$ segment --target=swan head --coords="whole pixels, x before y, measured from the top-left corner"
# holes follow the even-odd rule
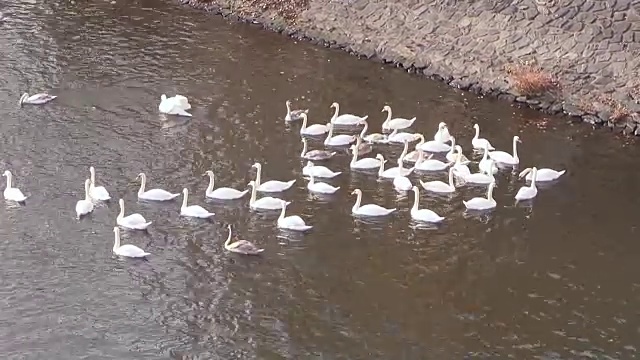
[[[462,154],[462,149],[460,145],[455,145],[455,149],[458,153]]]
[[[291,105],[291,101],[290,100],[286,100],[286,105],[290,106]]]
[[[256,168],[259,169],[261,168],[261,164],[256,162],[256,164],[255,162],[252,166],[252,168]],[[303,140],[304,142],[304,137]]]
[[[522,142],[519,137],[518,135],[515,135],[513,139],[514,139],[514,142],[517,142],[522,143]]]
[[[353,195],[362,194],[362,191],[359,189],[354,189],[351,194]]]
[[[382,112],[386,112],[384,111],[388,112],[392,110],[391,109],[390,106],[386,105],[385,105],[381,111]]]
[[[477,123],[473,125],[473,128],[477,130],[478,128],[479,130],[479,126]]]
[[[414,185],[412,188],[412,190],[414,193],[418,193],[419,190],[418,187]]]
[[[311,161],[308,161],[305,167],[313,167],[314,165],[315,164]]]
[[[333,102],[330,107],[331,108],[335,108],[339,106],[337,102]]]
[[[208,170],[204,172],[202,176],[208,176],[213,177],[214,175],[213,171],[212,170]]]
[[[255,180],[251,180],[247,185],[253,187],[255,187]]]
[[[141,178],[145,177],[145,174],[144,173],[140,173],[136,176],[136,180]]]
[[[161,96],[161,100],[164,101],[168,98],[167,97],[166,94],[162,94]]]
[[[120,207],[123,208],[124,206],[124,201],[123,199],[119,199],[119,203],[118,201]]]
[[[10,175],[11,177],[11,172],[8,170],[6,170],[3,174],[3,176],[9,177]]]
[[[113,228],[113,232],[117,235],[118,235],[120,231],[119,226],[118,228],[117,226]]]
[[[303,120],[307,120],[307,116],[306,112],[302,112],[300,115]]]
[[[183,188],[182,192],[184,196],[188,195],[188,190],[187,188]]]
[[[447,126],[445,122],[440,122],[438,126],[439,130],[442,130],[446,128]]]
[[[380,160],[381,162],[385,163],[388,161],[386,160],[385,160],[382,154],[377,154],[376,157],[376,159]]]
[[[29,96],[29,94],[25,92],[25,93],[22,94],[19,101],[19,104],[21,107],[24,102]]]
[[[284,208],[282,209],[286,208],[289,203],[289,202],[286,201],[281,199],[282,208]]]

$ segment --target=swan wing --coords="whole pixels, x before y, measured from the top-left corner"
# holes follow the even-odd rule
[[[262,183],[257,190],[265,192],[278,192],[283,191],[288,189],[294,184],[296,180],[295,179],[288,182],[279,181],[275,180],[272,180]]]
[[[223,199],[237,199],[242,197],[249,192],[247,191],[249,190],[240,191],[232,188],[224,187],[222,188],[218,188],[213,191],[209,194],[207,196],[212,198]]]
[[[359,117],[351,114],[343,114],[341,115],[340,115],[334,119],[333,123],[339,125],[358,125],[360,124],[362,120],[367,120],[368,116],[363,117]]]
[[[419,209],[419,210],[411,212],[412,217],[416,220],[428,222],[439,222],[445,219],[439,215],[433,211],[429,209]]]
[[[259,208],[263,209],[272,210],[281,209],[282,205],[282,200],[277,198],[271,197],[264,197],[255,201],[252,206],[254,208]]]
[[[97,186],[99,187],[91,187],[90,190],[90,194],[93,199],[100,200],[108,200],[111,198],[109,193],[106,189],[106,188],[102,186]]]
[[[116,254],[123,256],[136,258],[143,257],[147,256],[152,254],[146,252],[140,248],[134,245],[128,244],[126,244],[121,246],[116,250]]]
[[[391,209],[387,209],[381,206],[374,204],[368,204],[361,206],[356,212],[356,214],[360,215],[369,216],[378,216],[387,215],[395,211],[396,210],[395,208]]]
[[[151,189],[138,196],[139,198],[151,200],[167,200],[175,198],[181,195],[178,193],[171,193],[165,190],[156,188],[157,189]]]
[[[93,209],[93,203],[90,201],[84,200],[80,200],[76,203],[76,207],[75,209],[78,216],[90,213]]]
[[[5,199],[14,201],[19,202],[25,201],[27,197],[17,188],[9,188],[4,190],[4,195]]]

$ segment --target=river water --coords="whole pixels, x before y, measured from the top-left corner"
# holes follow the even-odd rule
[[[29,197],[25,206],[0,206],[0,354],[3,359],[494,359],[631,359],[640,357],[640,285],[638,228],[640,182],[637,147],[608,133],[474,96],[339,52],[316,47],[168,3],[154,1],[81,3],[15,0],[0,5],[4,18],[0,23],[0,104],[1,168],[13,170],[15,182]],[[396,195],[389,182],[349,171],[347,154],[341,153],[325,165],[345,172],[330,183],[343,187],[334,197],[319,200],[309,195],[301,172],[299,124],[284,125],[285,99],[310,110],[310,121],[325,123],[331,116],[330,102],[339,101],[344,112],[368,115],[374,130],[383,122],[382,105],[390,104],[398,116],[419,117],[414,130],[432,136],[439,121],[446,121],[468,156],[475,121],[496,147],[509,151],[513,134],[520,135],[522,165],[569,170],[556,184],[542,189],[531,206],[515,206],[513,196],[523,182],[508,172],[500,172],[495,196],[500,206],[488,216],[466,215],[461,200],[484,194],[482,187],[464,187],[450,197],[421,195],[421,203],[448,218],[437,228],[416,227],[409,219],[410,198]],[[203,172],[211,168],[217,174],[217,185],[244,189],[254,175],[253,162],[263,163],[263,179],[298,180],[292,189],[279,195],[293,202],[287,210],[304,218],[315,227],[306,235],[283,234],[274,227],[277,214],[257,214],[248,210],[247,199],[227,205],[205,201]],[[124,260],[112,255],[113,228],[118,210],[117,201],[99,205],[90,216],[76,221],[74,209],[91,165],[96,166],[98,183],[107,186],[114,199],[124,198],[128,213],[138,212],[154,222],[147,233],[124,231],[123,239],[152,253],[147,261]],[[137,173],[146,172],[149,185],[178,192],[185,186],[191,191],[191,201],[217,213],[212,221],[193,221],[179,216],[179,201],[157,204],[137,202]],[[398,213],[383,222],[358,222],[350,216],[353,188],[364,189],[364,202],[399,208]],[[233,225],[237,237],[249,239],[266,249],[262,257],[245,258],[223,251],[227,223]],[[162,116],[156,111],[161,93],[188,95],[193,107],[191,119]],[[52,91],[60,97],[44,107],[16,106],[21,92]],[[395,158],[401,148],[380,145],[375,151]],[[445,173],[430,176],[446,181]]]

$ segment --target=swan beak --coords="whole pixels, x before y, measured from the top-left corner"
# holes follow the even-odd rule
[[[517,142],[522,143],[522,140],[520,139],[518,139]]]
[[[207,173],[203,173],[202,176],[203,177],[207,175]]]

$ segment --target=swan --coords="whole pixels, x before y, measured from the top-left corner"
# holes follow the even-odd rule
[[[138,199],[157,201],[164,201],[171,200],[179,196],[179,193],[171,193],[165,190],[159,189],[152,189],[145,192],[146,180],[146,175],[143,173],[139,173],[136,179],[141,179],[140,187],[138,193]]]
[[[350,194],[356,194],[357,196],[356,202],[352,208],[352,215],[359,216],[385,216],[390,214],[397,210],[396,208],[388,209],[375,204],[371,204],[361,205],[362,196],[362,192],[360,189],[356,189]]]
[[[451,136],[450,137],[451,144],[451,148],[449,151],[446,155],[447,160],[452,162],[456,161],[457,154],[456,153],[457,150],[456,145],[455,137]],[[461,158],[460,163],[464,165],[470,164],[470,160],[462,153],[462,148],[460,147]]]
[[[286,190],[292,187],[296,180],[296,179],[286,182],[274,180],[271,180],[261,184],[261,175],[262,167],[260,163],[256,163],[251,167],[256,167],[257,171],[255,182],[255,186],[256,186],[255,190],[262,192],[281,192]]]
[[[307,139],[303,137],[301,141],[302,141],[303,145],[303,149],[300,156],[305,159],[318,161],[322,160],[326,160],[332,158],[336,153],[335,151],[319,150],[312,150],[307,152],[308,145],[307,144]]]
[[[334,115],[331,120],[331,124],[346,126],[357,126],[361,124],[361,123],[368,118],[368,115],[362,117],[350,114],[345,114],[339,115],[339,104],[334,101],[330,107],[335,109]]]
[[[106,201],[111,199],[109,192],[108,192],[104,186],[96,186],[95,183],[95,169],[92,165],[89,170],[90,170],[90,175],[91,185],[90,190],[91,198],[97,200]]]
[[[3,194],[5,199],[17,202],[24,202],[27,198],[21,191],[20,189],[12,187],[12,174],[8,169],[2,174],[7,178],[6,187]]]
[[[510,165],[515,165],[519,164],[519,159],[517,151],[517,143],[522,141],[516,134],[513,138],[513,155],[503,151],[493,151],[489,152],[489,156],[496,162],[505,164]]]
[[[415,145],[415,149],[407,154],[403,160],[406,162],[412,163],[416,163],[420,157],[421,147],[425,142],[426,141],[424,135],[420,134],[417,134],[417,136],[420,141]]]
[[[447,124],[443,122],[439,122],[438,130],[434,136],[434,141],[440,142],[442,143],[450,141],[451,137],[451,136],[448,130]]]
[[[496,186],[495,181],[489,184],[486,197],[477,197],[473,198],[468,201],[463,201],[463,203],[467,209],[472,210],[487,210],[495,208],[497,204],[492,195],[493,191]]]
[[[552,181],[557,179],[564,174],[566,170],[557,171],[549,168],[541,168],[537,169],[536,182]],[[519,178],[526,176],[526,181],[531,181],[533,177],[532,170],[532,168],[526,168],[519,174]]]
[[[128,244],[120,245],[120,230],[117,226],[113,228],[114,234],[114,242],[113,251],[116,255],[134,258],[142,258],[152,254],[146,252],[142,249],[134,245]]]
[[[162,113],[173,115],[186,116],[190,117],[193,115],[186,111],[185,106],[187,104],[189,109],[191,105],[185,103],[186,98],[184,97],[178,98],[174,97],[168,98],[165,94],[161,94],[161,101],[158,110]]]
[[[362,170],[379,168],[381,164],[381,160],[374,158],[367,158],[357,159],[359,154],[358,149],[354,144],[350,148],[352,151],[353,155],[352,159],[350,163],[350,169],[357,169]]]
[[[400,130],[405,129],[411,127],[416,120],[416,116],[411,119],[400,118],[396,118],[392,119],[392,112],[390,106],[385,105],[381,112],[387,112],[387,119],[383,122],[382,127],[383,131]]]
[[[329,124],[329,131],[325,140],[324,141],[325,146],[342,146],[349,145],[357,140],[355,135],[340,134],[333,136],[333,124]]]
[[[420,183],[425,190],[434,192],[439,193],[452,193],[456,190],[454,182],[453,173],[454,172],[453,168],[449,168],[449,182],[448,184],[438,180],[434,181],[424,182],[419,179]]]
[[[472,145],[474,149],[482,150],[487,146],[489,150],[491,150],[492,151],[496,149],[492,146],[488,140],[483,138],[479,138],[479,135],[480,129],[478,124],[474,124],[473,127],[475,130],[475,135],[472,140]]]
[[[356,144],[351,146],[349,149],[351,149],[354,145],[358,150],[358,154],[363,155],[372,152],[374,146],[370,143],[363,143],[361,137],[357,137],[356,140]]]
[[[392,133],[388,136],[387,142],[392,143],[404,143],[405,141],[410,142],[416,141],[416,140],[420,139],[420,134],[404,132],[400,132],[399,133],[397,129],[394,129]]]
[[[328,194],[332,194],[339,190],[341,188],[339,187],[335,187],[323,182],[315,182],[313,174],[310,174],[310,180],[307,186],[308,190],[315,193]]]
[[[410,214],[413,219],[417,221],[434,223],[438,223],[444,220],[445,218],[440,216],[432,210],[428,209],[419,209],[419,190],[417,186],[413,186],[412,189],[414,193],[414,203],[410,211]]]
[[[303,119],[302,114],[308,114],[309,109],[299,110],[291,110],[291,102],[287,99],[286,102],[287,113],[285,117],[285,121],[289,122],[291,121],[295,121]]]
[[[531,186],[524,186],[520,188],[514,198],[519,201],[530,200],[537,196],[538,191],[536,186],[537,174],[537,168],[533,167],[531,170],[532,175],[532,179],[530,185]]]
[[[314,175],[312,176],[319,178],[333,178],[341,174],[343,172],[334,172],[326,167],[324,166],[316,166],[312,161],[308,161],[305,167],[303,167],[303,175],[308,176]]]
[[[282,199],[282,209],[279,217],[277,220],[277,227],[283,229],[298,231],[306,231],[312,228],[312,226],[306,224],[303,219],[299,216],[295,215],[291,216],[286,216],[285,218],[286,207],[288,203]]]
[[[314,124],[307,126],[308,117],[307,119],[307,113],[303,113],[300,115],[303,121],[302,126],[300,130],[300,135],[303,136],[305,135],[310,136],[316,136],[326,134],[329,130],[328,125],[322,124]]]
[[[77,218],[78,220],[82,216],[87,214],[93,211],[94,207],[90,194],[89,190],[91,181],[90,179],[86,179],[85,184],[85,198],[77,202],[75,207]]]
[[[468,166],[462,163],[462,150],[460,146],[456,144],[456,160],[453,165],[452,168],[456,176],[463,178],[468,175],[471,174],[470,170]]]
[[[399,192],[402,192],[411,190],[412,186],[411,182],[407,177],[403,176],[398,176],[393,179],[393,185],[395,190]]]
[[[495,182],[495,178],[492,171],[485,171],[481,170],[480,172],[466,175],[463,178],[465,182],[474,184],[487,185],[493,182]],[[493,160],[489,160],[491,170],[495,167]]]
[[[202,176],[209,176],[209,184],[205,192],[205,197],[209,198],[221,200],[230,200],[239,199],[243,197],[250,191],[248,189],[241,191],[232,188],[226,187],[221,187],[214,190],[214,174],[212,170],[207,170]]]
[[[26,92],[21,95],[19,102],[19,104],[22,108],[23,104],[39,105],[47,103],[57,98],[57,96],[46,94],[48,93],[41,93],[35,94],[31,96]]]
[[[249,205],[251,209],[276,210],[281,209],[283,200],[278,198],[270,197],[269,196],[260,198],[261,199],[256,200],[256,183],[253,179],[247,184],[252,187],[250,202],[249,200]],[[288,204],[291,202],[285,202]]]
[[[398,160],[398,166],[394,167],[384,170],[384,163],[386,162],[381,154],[377,154],[376,158],[381,161],[380,166],[378,173],[378,176],[384,178],[394,178],[397,176],[406,176],[410,175],[413,171],[415,167],[407,169],[403,168],[403,158],[406,154],[408,149],[408,143],[405,143],[405,147]]]
[[[231,243],[231,239],[232,235],[231,225],[229,223],[228,228],[228,237],[224,244],[224,248],[228,251],[240,254],[247,255],[257,255],[263,252],[265,250],[258,247],[254,244],[246,240],[239,240]]]
[[[494,162],[493,160],[489,158],[489,151],[488,144],[485,144],[485,146],[483,156],[479,163],[479,168],[482,172],[496,174],[498,171],[498,167],[494,166]]]
[[[145,218],[141,215],[137,213],[131,214],[125,217],[124,216],[125,209],[124,208],[124,199],[119,199],[120,212],[118,216],[117,215],[116,221],[117,225],[130,229],[137,230],[145,230],[148,226],[152,224],[152,222],[147,222]]]
[[[431,155],[426,159],[424,159],[424,152],[421,150],[419,150],[419,157],[415,164],[415,170],[422,171],[441,171],[446,169],[455,162],[446,163],[439,160],[431,159],[432,155]]]
[[[187,98],[187,97],[177,94],[173,97],[173,101],[179,105],[183,110],[187,110],[191,109],[191,106]]]
[[[434,153],[441,152],[449,152],[452,146],[445,144],[445,142],[450,140],[450,136],[446,127],[446,123],[440,122],[438,131],[434,137],[434,140],[425,142],[420,146],[423,151]],[[442,135],[442,131],[446,131],[446,135]],[[446,138],[446,141],[440,141],[442,138]]]
[[[363,120],[364,127],[359,136],[361,139],[367,142],[371,143],[382,142],[386,142],[387,136],[383,134],[379,133],[374,133],[366,134],[366,133],[368,129],[368,122],[365,120]]]
[[[188,189],[183,187],[183,201],[180,210],[180,215],[188,217],[205,218],[213,217],[216,214],[211,212],[198,205],[193,205],[187,206],[188,198]]]

